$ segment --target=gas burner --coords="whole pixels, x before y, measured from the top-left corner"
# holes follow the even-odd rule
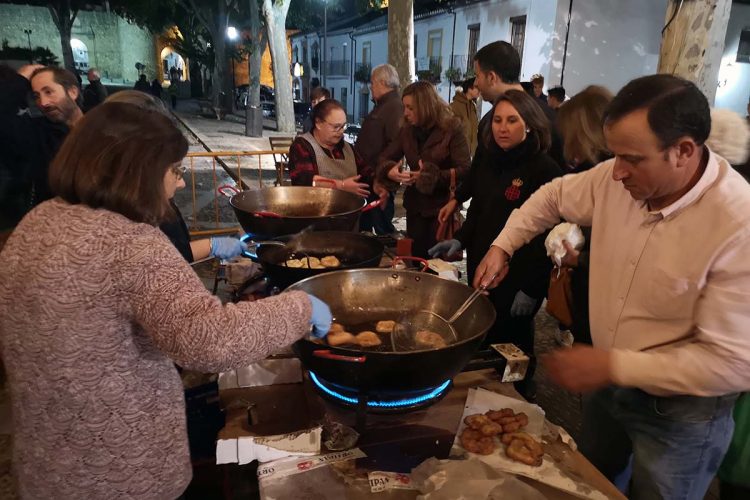
[[[438,386],[418,390],[386,392],[380,391],[376,394],[368,395],[367,402],[367,413],[396,413],[410,411],[426,407],[440,400],[448,391],[452,381],[449,379]],[[329,382],[319,377],[313,372],[308,371],[310,378],[321,393],[329,399],[337,403],[356,408],[360,407],[360,390],[351,388]]]

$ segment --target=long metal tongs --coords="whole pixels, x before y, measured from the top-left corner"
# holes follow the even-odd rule
[[[479,295],[483,294],[486,291],[487,287],[486,285],[480,285],[480,287],[474,290],[472,293],[452,316],[447,320],[448,324],[452,324],[454,322],[469,308]],[[498,273],[494,273],[488,282],[490,283],[494,280]]]

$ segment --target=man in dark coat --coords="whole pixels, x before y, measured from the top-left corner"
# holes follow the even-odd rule
[[[107,98],[108,94],[107,90],[100,81],[100,72],[95,68],[90,68],[87,75],[88,76],[89,84],[83,92],[83,111],[85,113],[102,103]]]
[[[75,76],[70,72],[61,68],[28,65],[21,68],[17,73],[7,66],[0,67],[0,173],[0,248],[7,236],[25,214],[38,204],[53,197],[47,183],[47,173],[49,165],[70,129],[83,115],[77,103],[80,93]],[[28,109],[26,98],[33,91],[37,106],[44,116],[32,117]]]
[[[399,76],[395,68],[387,63],[373,68],[371,75],[371,88],[375,106],[365,119],[355,145],[355,150],[371,168],[377,168],[378,158],[398,136],[400,131],[400,122],[403,115],[403,106],[399,93],[400,81]],[[362,215],[360,229],[372,231],[377,234],[390,234],[396,231],[392,221],[395,211],[395,194],[391,192],[383,210],[373,210]],[[378,199],[374,193],[371,200]]]

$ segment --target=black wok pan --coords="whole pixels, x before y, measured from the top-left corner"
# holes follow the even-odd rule
[[[248,256],[262,265],[272,284],[283,289],[294,283],[309,277],[337,270],[357,268],[378,267],[384,253],[384,245],[376,239],[358,233],[341,231],[317,231],[304,233],[296,237],[293,250],[282,245],[297,235],[276,238],[273,242],[260,242],[251,246]],[[302,259],[306,256],[322,258],[331,255],[337,257],[342,264],[337,268],[314,269],[286,267],[285,262],[291,258]]]
[[[384,352],[324,345],[305,337],[295,343],[293,347],[306,368],[325,380],[350,389],[368,392],[371,396],[392,391],[415,390],[436,387],[460,372],[480,345],[495,320],[495,310],[488,298],[481,295],[454,324],[459,341],[442,348],[405,352]],[[328,273],[308,278],[291,286],[287,290],[303,290],[318,297],[329,305],[337,322],[348,325],[363,323],[374,316],[380,319],[398,318],[403,311],[425,309],[449,318],[473,291],[469,286],[432,275],[410,271],[398,271],[390,269],[356,269]]]
[[[230,203],[242,228],[248,233],[258,237],[272,238],[297,232],[311,226],[314,231],[330,230],[337,231],[358,231],[360,214],[379,206],[380,200],[367,204],[366,199],[347,191],[318,187],[296,186],[282,186],[237,192],[235,188],[228,186],[221,186],[220,193],[227,195],[226,189],[230,188],[237,193],[231,196]]]

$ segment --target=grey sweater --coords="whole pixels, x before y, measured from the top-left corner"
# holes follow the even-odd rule
[[[0,348],[9,376],[15,431],[13,461],[22,498],[176,498],[191,480],[182,385],[172,360],[187,368],[210,372],[239,367],[260,359],[288,345],[309,331],[310,301],[303,292],[288,293],[257,302],[223,305],[209,292],[159,228],[137,223],[110,211],[69,204],[57,199],[41,204],[20,222],[0,255]]]

